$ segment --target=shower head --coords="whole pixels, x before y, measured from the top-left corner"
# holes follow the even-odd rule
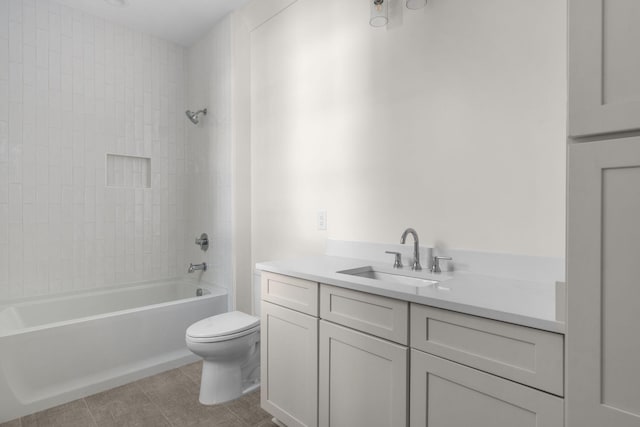
[[[185,113],[186,115],[192,123],[197,125],[199,122],[199,118],[200,114],[202,114],[206,115],[207,114],[207,110],[205,107],[205,109],[197,111],[198,112],[192,112],[188,109]]]

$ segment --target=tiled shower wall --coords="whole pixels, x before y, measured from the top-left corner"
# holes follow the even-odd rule
[[[185,52],[181,47],[110,23],[48,0],[0,0],[0,299],[43,294],[181,275],[186,217],[184,198],[185,179],[185,139],[184,100]],[[150,158],[151,188],[107,187],[105,166],[107,154]]]
[[[231,18],[227,17],[217,23],[207,35],[188,49],[187,58],[187,77],[188,106],[191,110],[208,109],[208,114],[202,117],[198,127],[186,121],[188,140],[186,151],[187,179],[188,232],[186,238],[185,255],[190,262],[197,263],[205,261],[208,265],[208,271],[200,274],[203,281],[231,290],[233,277],[232,268],[232,185],[231,181],[232,147],[231,122]],[[204,253],[194,244],[194,240],[202,232],[208,233],[211,247]]]

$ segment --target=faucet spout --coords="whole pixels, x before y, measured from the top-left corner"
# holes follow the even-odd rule
[[[412,270],[419,271],[423,269],[420,264],[419,255],[419,240],[417,232],[412,228],[407,228],[402,234],[400,242],[401,244],[405,244],[406,238],[409,233],[413,237],[414,241],[413,262],[411,268]]]
[[[204,262],[200,264],[196,264],[190,263],[190,265],[188,269],[188,273],[192,273],[199,270],[206,271],[207,269],[207,264]]]

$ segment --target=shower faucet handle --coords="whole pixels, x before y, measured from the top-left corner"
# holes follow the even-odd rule
[[[209,244],[208,236],[206,233],[202,233],[200,237],[195,239],[195,244],[200,246],[201,250],[206,251],[208,250]]]

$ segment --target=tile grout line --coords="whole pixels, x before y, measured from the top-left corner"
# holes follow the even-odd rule
[[[95,426],[98,427],[98,425],[93,413],[90,408],[85,398],[83,398],[81,399],[85,406]]]

